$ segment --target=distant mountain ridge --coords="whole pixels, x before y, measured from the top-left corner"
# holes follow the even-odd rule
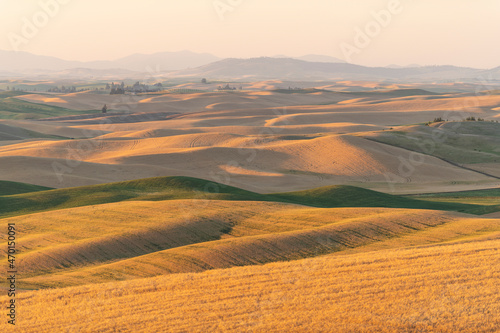
[[[189,51],[165,52],[150,54],[135,54],[112,61],[93,61],[87,62],[63,60],[55,57],[36,55],[26,52],[20,52],[0,50],[0,71],[50,70],[61,71],[76,68],[84,68],[100,70],[111,69],[121,69],[142,72],[177,70],[196,67],[220,60],[220,58],[208,53],[197,53]]]
[[[347,63],[319,62],[312,62],[289,58],[262,57],[246,59],[228,58],[196,68],[170,72],[168,77],[206,77],[222,79],[236,78],[255,79],[324,80],[352,79],[367,80],[413,80],[437,80],[480,79],[489,73],[493,74],[492,79],[500,79],[500,74],[497,68],[490,70],[485,70],[447,65],[393,68],[381,67],[368,67]]]
[[[331,80],[423,80],[454,81],[458,80],[487,81],[500,80],[500,67],[487,70],[447,65],[433,66],[407,66],[369,67],[347,63],[334,57],[311,54],[296,58],[281,56],[242,59],[238,58],[221,59],[209,53],[195,53],[190,51],[166,52],[151,54],[135,54],[112,61],[93,61],[89,62],[69,61],[53,57],[36,55],[25,52],[4,51],[0,50],[0,77],[27,77],[84,78],[101,79],[126,77],[140,79],[146,73],[151,76],[162,78],[175,78],[245,79]]]
[[[275,58],[288,58],[306,61],[313,62],[335,63],[347,63],[344,60],[330,56],[313,54],[309,54],[304,56],[296,57],[289,57],[285,55],[279,55],[272,57]]]
[[[137,53],[111,61],[88,61],[88,62],[64,60],[56,57],[31,54],[32,53],[0,50],[0,71],[50,70],[57,71],[66,70],[76,68],[84,68],[100,70],[109,69],[121,69],[140,72],[165,71],[179,70],[198,67],[212,63],[223,59],[208,53],[197,53],[185,50],[174,52],[162,52],[150,54],[145,54]],[[288,58],[312,62],[337,63],[346,63],[343,60],[330,56],[311,54],[298,57],[290,57],[283,55],[275,56],[275,58]]]

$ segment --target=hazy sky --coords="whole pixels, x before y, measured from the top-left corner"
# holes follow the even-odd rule
[[[485,68],[500,66],[500,48],[498,44],[500,0],[238,0],[21,0],[0,0],[0,49],[12,50],[15,45],[19,50],[71,60],[110,60],[136,53],[188,50],[211,53],[221,57],[248,57],[281,55],[298,56],[309,54],[322,54],[348,60],[353,63],[374,66],[420,64],[424,65],[447,64]],[[377,21],[373,13],[382,13]]]

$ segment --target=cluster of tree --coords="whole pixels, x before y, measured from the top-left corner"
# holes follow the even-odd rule
[[[482,122],[487,121],[483,118],[475,118],[474,116],[470,116],[465,119],[461,121],[467,121],[467,122],[471,121],[475,121]],[[440,117],[436,117],[438,118],[433,118],[435,119],[424,124],[427,126],[428,126],[433,123],[444,122],[446,121]],[[492,120],[489,122],[494,122],[498,123],[498,120]],[[445,120],[447,121],[449,120]]]
[[[466,117],[465,121],[472,121],[485,122],[486,120],[486,122],[488,121],[483,118],[479,118],[478,116],[477,120],[474,116],[471,116],[467,118]],[[490,122],[494,122],[498,123],[498,120],[490,120]]]
[[[50,88],[46,91],[50,92],[65,93],[69,93],[76,92],[77,90],[75,86],[67,87],[63,85],[62,84],[61,88],[58,87]]]
[[[237,89],[236,87],[232,87],[228,84],[227,83],[224,87],[222,86],[218,86],[217,90],[235,90]],[[242,86],[241,85],[238,89],[241,90],[242,90]]]
[[[14,87],[10,88],[8,85],[6,89],[8,91],[25,91],[23,92],[29,91],[26,89],[18,88]],[[37,90],[35,87],[33,90],[29,90],[31,91],[37,91]]]
[[[125,86],[124,82],[121,82],[121,84],[117,84],[111,83],[106,85],[106,90],[110,90],[110,94],[123,94],[126,92],[138,93],[145,92],[157,92],[163,90],[163,86],[162,83],[157,83],[151,86],[141,83],[138,81],[131,86]]]
[[[434,123],[445,122],[445,120],[441,117],[437,117],[432,121],[428,121],[430,122],[425,123],[425,126],[429,126],[429,125]]]
[[[482,118],[477,118],[477,120],[476,119],[474,116],[469,116],[471,117],[468,117],[464,120],[468,121],[484,121],[484,119]]]
[[[114,84],[114,82],[110,84],[106,84],[105,90],[110,90],[110,94],[124,94],[125,92],[125,86],[124,82],[121,82],[121,84],[117,85]]]

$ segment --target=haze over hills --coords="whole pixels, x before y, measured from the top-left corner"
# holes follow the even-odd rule
[[[132,71],[145,72],[153,70],[158,71],[175,70],[182,69],[204,65],[221,59],[209,53],[197,53],[189,51],[167,52],[163,52],[151,54],[135,54],[111,61],[92,61],[88,62],[74,61],[69,61],[54,57],[37,55],[26,52],[20,52],[0,50],[0,71],[10,71],[14,72],[19,70],[23,71],[37,69],[58,71],[76,68],[101,69],[111,69],[118,68]]]
[[[272,58],[289,58],[293,59],[306,61],[313,62],[335,63],[345,63],[347,62],[343,60],[335,57],[323,55],[313,54],[303,55],[305,56],[295,57],[291,57],[284,55],[277,55]]]
[[[261,58],[242,59],[230,58],[192,69],[187,69],[169,73],[170,76],[181,77],[205,77],[228,78],[265,79],[291,79],[332,80],[347,79],[370,80],[455,80],[461,79],[468,80],[479,79],[480,75],[492,75],[489,79],[499,79],[498,69],[484,70],[451,66],[434,66],[394,68],[380,67],[368,67],[346,63],[313,62],[288,58],[277,58],[259,57]]]
[[[446,65],[436,66],[421,66],[417,65],[403,66],[392,65],[385,67],[369,67],[347,63],[334,57],[312,54],[294,58],[285,56],[250,58],[230,58],[222,59],[207,53],[195,53],[190,51],[166,52],[151,54],[135,54],[112,61],[93,61],[89,62],[69,61],[53,57],[36,55],[25,52],[0,51],[0,75],[4,77],[19,77],[86,78],[101,79],[140,78],[145,75],[163,78],[201,78],[242,80],[255,79],[326,80],[352,79],[363,80],[393,80],[398,81],[409,80],[432,81],[438,80],[491,81],[500,80],[500,71],[498,67],[489,70]]]
[[[114,60],[104,60],[83,62],[81,61],[70,61],[50,56],[37,55],[26,52],[20,52],[0,50],[0,71],[20,71],[38,69],[60,71],[75,68],[100,69],[109,69],[118,68],[133,71],[144,72],[153,70],[158,71],[178,70],[202,66],[223,59],[212,54],[206,53],[197,53],[186,50],[174,52],[161,52],[150,54],[145,54],[137,53]],[[275,58],[288,58],[312,62],[337,63],[345,63],[345,61],[334,57],[323,55],[310,54],[298,57],[291,57],[284,55],[275,56]]]

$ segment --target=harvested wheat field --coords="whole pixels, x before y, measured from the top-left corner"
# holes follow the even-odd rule
[[[234,1],[43,1],[0,1],[0,25],[6,33],[0,45],[0,333],[129,333],[322,332],[500,333],[500,49],[488,32],[500,31],[499,1],[404,1]]]
[[[206,202],[174,200],[162,202],[127,202],[61,210],[9,218],[5,222],[19,225],[19,232],[27,236],[20,237],[22,255],[18,255],[18,263],[24,274],[19,285],[32,288],[95,283],[183,272],[195,272],[209,269],[258,264],[275,261],[296,259],[341,251],[414,234],[431,228],[427,242],[433,242],[432,235],[439,241],[457,236],[453,232],[459,224],[470,234],[484,230],[497,230],[500,226],[497,220],[481,220],[469,223],[470,216],[447,212],[399,209],[369,208],[335,208],[325,209],[273,203],[212,201]],[[453,229],[440,240],[441,224]]]
[[[83,331],[88,332],[205,332],[209,331],[294,332],[350,332],[420,332],[424,331],[443,332],[496,332],[499,326],[499,294],[500,262],[498,233],[489,236],[444,244],[339,256],[330,255],[318,258],[248,267],[242,267],[198,273],[181,274],[122,282],[22,293],[19,297],[24,319],[19,328],[20,332]]]
[[[500,324],[499,291],[500,175],[499,126],[495,119],[500,98],[496,93],[474,96],[466,92],[446,92],[447,85],[388,84],[364,81],[296,82],[300,89],[281,89],[287,80],[247,82],[241,91],[208,91],[199,83],[182,83],[161,92],[113,95],[87,91],[71,93],[10,93],[0,98],[10,109],[0,113],[0,218],[3,224],[16,226],[16,332],[480,332],[496,332]],[[7,262],[9,235],[6,228],[0,230],[0,260]],[[0,283],[0,302],[9,302],[7,279]],[[473,115],[482,121],[464,121],[464,115]],[[463,109],[472,97],[476,107]],[[105,114],[99,111],[104,103],[110,108]],[[1,321],[1,332],[11,328]],[[6,266],[0,266],[0,273],[7,275]]]
[[[462,123],[467,114],[494,120],[496,106],[500,101],[499,95],[438,94],[419,89],[400,89],[377,92],[341,92],[308,89],[296,93],[280,90],[262,91],[177,93],[173,92],[116,97],[88,92],[55,95],[25,94],[10,98],[39,103],[51,108],[63,103],[68,113],[80,112],[76,115],[49,117],[37,120],[0,120],[0,162],[8,167],[3,170],[2,179],[58,188],[96,184],[114,181],[160,176],[190,176],[216,181],[262,193],[299,190],[329,185],[349,184],[391,193],[419,193],[481,189],[500,186],[497,168],[500,161],[498,149],[498,124],[489,122]],[[89,113],[84,110],[94,110],[107,103],[111,110],[106,114]],[[437,117],[449,118],[450,122],[422,125]],[[116,98],[131,98],[125,102],[118,102]],[[474,108],[466,107],[474,100]]]
[[[17,304],[23,317],[16,328],[22,332],[69,331],[112,332],[298,331],[438,331],[447,332],[466,331],[494,332],[498,324],[498,243],[500,228],[498,190],[488,190],[401,197],[349,186],[333,186],[297,192],[261,194],[190,177],[162,177],[132,181],[55,190],[9,182],[0,183],[4,190],[0,198],[0,211],[6,224],[15,225],[18,234],[16,264],[19,271]],[[1,233],[2,249],[6,248],[7,234]],[[6,252],[2,251],[1,258],[6,261]]]

